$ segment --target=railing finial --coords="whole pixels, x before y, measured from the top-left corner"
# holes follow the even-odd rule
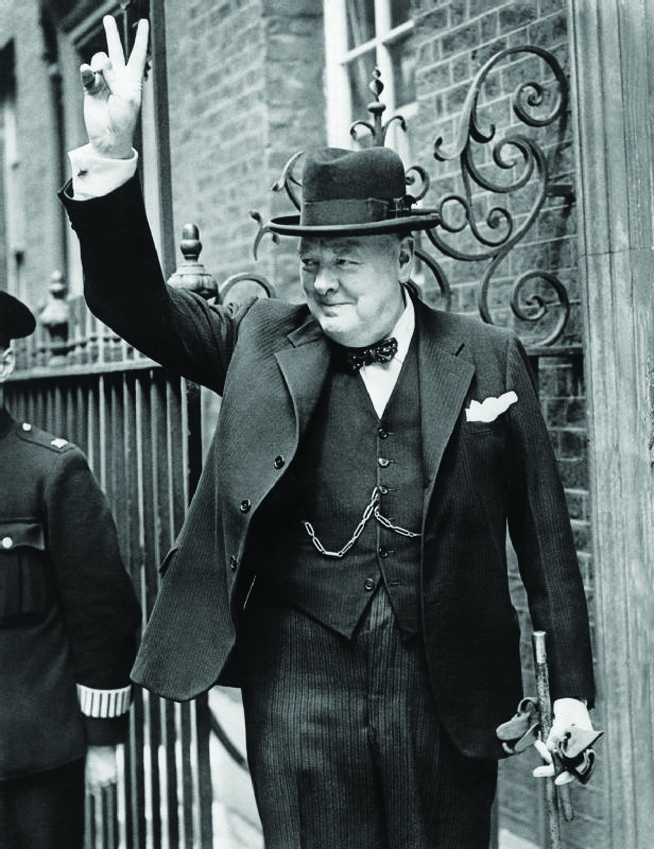
[[[196,224],[188,223],[183,228],[180,248],[184,258],[175,271],[168,280],[168,284],[174,287],[186,289],[195,292],[207,300],[214,297],[218,294],[218,288],[215,280],[199,260],[199,256],[202,250],[202,244],[199,238],[199,230]]]
[[[49,301],[39,315],[39,322],[47,329],[50,339],[48,365],[55,365],[65,362],[68,349],[68,342],[70,311],[67,299],[68,289],[64,274],[59,269],[52,272],[49,290]]]

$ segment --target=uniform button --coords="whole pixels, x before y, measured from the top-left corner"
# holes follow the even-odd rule
[[[249,499],[243,499],[240,503],[239,508],[242,513],[246,513],[250,511],[251,507],[251,503]]]
[[[32,430],[32,425],[28,423],[23,423],[22,426],[23,431],[24,431],[28,432]]]
[[[382,485],[378,487],[378,489],[380,494],[384,495],[388,494],[389,490],[387,486],[383,485]]]
[[[1,544],[4,549],[10,549],[13,545],[13,541],[12,537],[8,536],[6,536],[1,540]]]
[[[389,434],[389,432],[382,427],[379,427],[377,432],[379,437],[379,438],[384,439],[388,438]]]
[[[375,583],[374,579],[370,578],[367,578],[364,583],[364,587],[366,591],[372,591],[375,587]]]
[[[282,468],[285,464],[285,459],[282,455],[278,455],[274,460],[274,468],[278,470]]]
[[[380,547],[378,551],[379,556],[384,559],[388,557],[390,553],[390,551],[382,547]]]
[[[385,468],[389,466],[391,461],[390,460],[386,458],[381,457],[379,458],[378,459],[378,463],[380,467]]]

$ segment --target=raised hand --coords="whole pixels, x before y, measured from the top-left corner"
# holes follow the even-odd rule
[[[85,92],[84,105],[84,115],[89,141],[99,155],[114,158],[131,158],[133,138],[141,103],[141,96],[147,52],[149,24],[147,20],[139,20],[133,50],[126,63],[115,19],[106,15],[103,20],[107,42],[107,53],[101,52],[94,55],[90,65],[84,64],[79,68]]]

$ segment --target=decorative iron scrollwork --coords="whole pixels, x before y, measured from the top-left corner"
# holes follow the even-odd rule
[[[479,112],[479,98],[484,84],[493,70],[502,62],[512,57],[537,57],[551,71],[549,84],[534,80],[519,83],[512,96],[512,109],[517,118],[529,128],[537,129],[548,126],[566,114],[568,86],[565,76],[554,56],[540,47],[521,46],[503,50],[491,58],[477,74],[468,93],[461,114],[456,137],[448,148],[440,136],[434,140],[434,158],[442,162],[458,159],[464,194],[448,194],[439,199],[437,206],[441,213],[440,227],[427,232],[428,239],[444,255],[460,261],[483,261],[489,263],[478,287],[478,307],[482,320],[493,324],[489,295],[495,273],[510,252],[532,228],[547,198],[558,195],[573,200],[570,186],[554,186],[550,178],[547,159],[540,145],[531,136],[521,133],[506,134],[498,140],[495,123],[484,127]],[[532,346],[548,346],[560,339],[568,323],[570,304],[566,288],[551,269],[532,269],[521,274],[513,283],[508,303],[514,315],[521,322],[539,330],[530,331],[529,341]],[[475,194],[480,188],[488,200],[496,196],[515,196],[523,189],[528,189],[531,200],[519,223],[507,203],[493,205],[482,217],[476,209]],[[449,237],[465,231],[474,246],[459,249]],[[491,157],[483,161],[482,147],[492,143]],[[493,176],[489,176],[489,160],[494,167]],[[554,100],[547,104],[548,96]]]
[[[460,193],[449,191],[428,204],[439,211],[439,223],[425,234],[439,256],[463,262],[483,262],[487,267],[477,288],[479,314],[486,323],[494,323],[493,311],[489,305],[495,275],[509,253],[531,231],[547,198],[557,196],[573,202],[571,186],[552,183],[545,152],[532,136],[533,132],[552,124],[566,114],[568,93],[566,77],[555,57],[543,48],[532,46],[516,46],[499,52],[486,62],[474,78],[462,108],[455,137],[448,146],[440,135],[433,142],[433,156],[439,162],[458,161],[458,173],[463,187]],[[551,346],[564,334],[570,314],[570,301],[565,287],[552,270],[535,268],[524,272],[513,282],[506,306],[526,331],[531,346]],[[511,104],[514,115],[527,129],[522,132],[511,132],[499,137],[495,123],[483,123],[480,105],[480,94],[490,75],[501,62],[533,58],[542,63],[540,80],[521,81],[512,94]],[[394,115],[384,123],[382,119],[387,106],[379,99],[384,89],[379,70],[375,69],[370,86],[375,99],[367,107],[373,119],[355,121],[350,128],[351,137],[359,141],[362,130],[370,134],[372,146],[384,146],[390,125],[396,122],[405,130],[407,121],[400,115]],[[289,160],[272,190],[284,191],[297,209],[301,206],[301,166],[304,151],[300,151]],[[441,262],[421,245],[415,253],[433,275],[440,291],[444,308],[451,309],[452,288]],[[405,174],[413,196],[420,202],[432,190],[428,171],[420,165],[410,165]],[[257,212],[250,213],[260,224],[254,247],[255,255],[262,238],[269,232]],[[520,197],[519,215],[511,209],[511,199]]]

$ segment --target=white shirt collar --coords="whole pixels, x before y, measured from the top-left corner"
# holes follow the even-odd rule
[[[410,296],[407,292],[405,295],[406,301],[405,309],[395,326],[391,334],[397,340],[398,348],[395,358],[402,365],[407,355],[415,328],[415,310]]]

